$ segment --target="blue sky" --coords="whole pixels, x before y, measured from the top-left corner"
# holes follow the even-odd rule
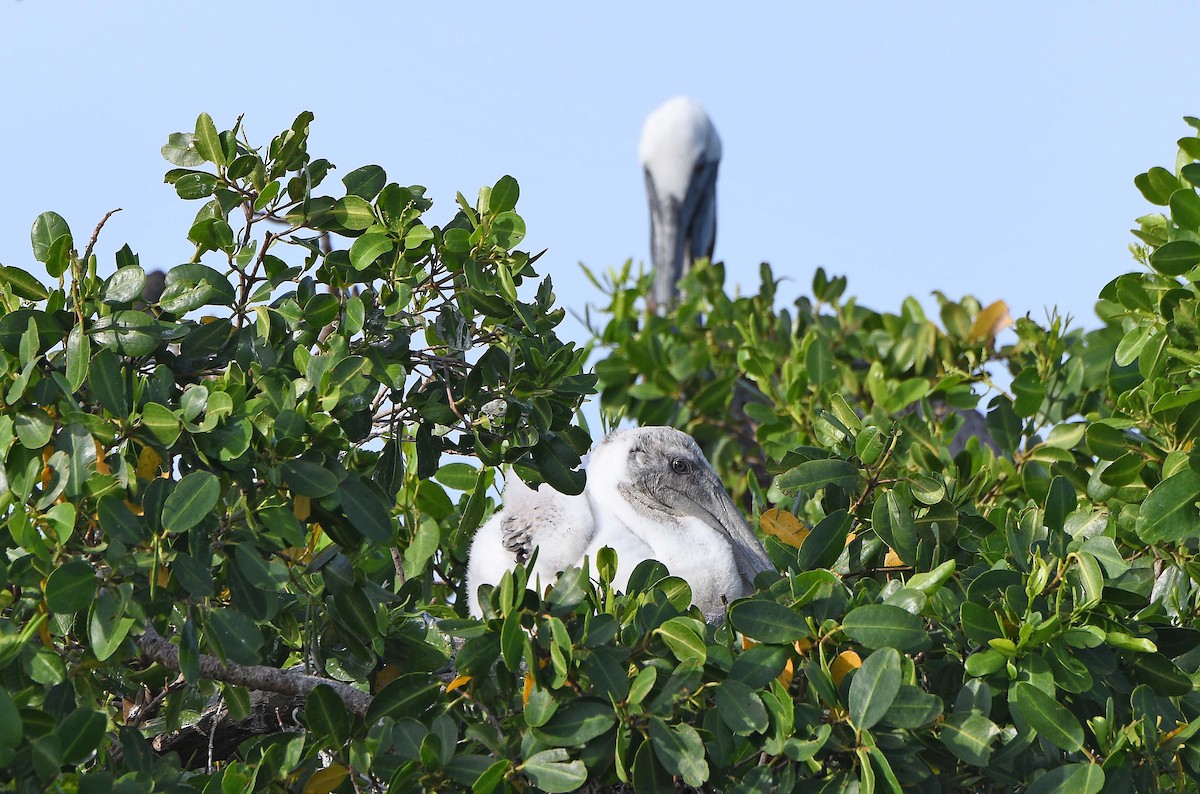
[[[1133,186],[1133,176],[1151,165],[1172,166],[1184,114],[1200,115],[1200,52],[1188,35],[1200,27],[1200,6],[1093,2],[763,4],[647,3],[555,4],[232,2],[179,3],[0,0],[0,136],[4,188],[0,193],[0,263],[33,269],[28,228],[39,211],[56,209],[83,239],[105,211],[120,206],[97,247],[107,268],[113,251],[128,241],[147,267],[169,267],[189,258],[186,230],[197,206],[180,201],[161,179],[168,166],[158,153],[169,132],[191,129],[200,110],[210,112],[223,129],[244,112],[251,139],[265,144],[302,109],[316,112],[311,150],[347,171],[377,162],[397,181],[429,186],[435,223],[449,219],[456,189],[469,195],[507,172],[520,180],[530,250],[550,249],[542,263],[564,305],[577,310],[599,299],[576,264],[602,269],[648,256],[648,222],[636,146],[643,116],[672,94],[687,93],[706,105],[723,139],[717,256],[728,263],[732,280],[754,289],[760,260],[794,280],[784,295],[806,292],[816,265],[850,277],[850,292],[875,309],[894,310],[909,293],[932,305],[930,291],[1008,300],[1015,316],[1057,305],[1090,326],[1095,295],[1110,278],[1131,268],[1128,228],[1149,208]]]

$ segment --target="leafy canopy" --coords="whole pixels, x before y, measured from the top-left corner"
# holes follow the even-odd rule
[[[779,310],[774,274],[765,265],[757,294],[729,297],[721,265],[701,263],[685,278],[681,303],[669,317],[643,311],[648,279],[629,266],[594,281],[606,304],[590,315],[599,359],[587,373],[583,351],[555,336],[563,312],[525,252],[516,181],[505,176],[437,227],[423,188],[392,183],[377,165],[352,170],[330,189],[332,164],[308,154],[308,113],[262,148],[205,116],[162,148],[176,193],[203,203],[188,233],[189,261],[166,270],[159,295],[129,245],[116,252],[112,275],[99,277],[96,231],[81,253],[65,219],[45,212],[33,224],[34,265],[0,267],[0,457],[6,490],[0,501],[0,782],[22,790],[374,790],[573,791],[588,783],[650,791],[707,786],[724,791],[1197,791],[1198,604],[1200,366],[1200,138],[1183,138],[1175,169],[1152,168],[1134,183],[1161,212],[1138,219],[1137,269],[1101,290],[1098,329],[1084,333],[1059,316],[1015,321],[1015,342],[997,346],[1006,307],[939,295],[936,322],[912,298],[883,313],[846,298],[847,280],[816,271],[810,296]],[[777,568],[715,628],[690,609],[690,587],[654,561],[640,564],[623,595],[612,591],[615,558],[606,551],[539,593],[521,567],[482,592],[485,620],[465,618],[464,554],[475,529],[495,507],[495,466],[513,463],[524,478],[576,493],[584,483],[575,468],[591,439],[573,423],[582,399],[597,390],[606,418],[672,425],[693,433],[761,532]]]

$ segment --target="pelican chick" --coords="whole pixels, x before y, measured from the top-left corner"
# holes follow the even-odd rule
[[[592,451],[587,468],[588,480],[583,496],[565,496],[544,485],[534,492],[511,473],[506,480],[504,507],[478,531],[471,548],[467,572],[472,615],[481,615],[476,599],[480,584],[497,584],[503,572],[528,559],[534,547],[539,549],[534,572],[544,582],[569,565],[581,565],[585,555],[593,559],[600,548],[611,547],[618,553],[618,571],[613,586],[623,591],[634,568],[643,560],[654,559],[664,564],[672,574],[689,582],[694,603],[711,623],[723,620],[725,604],[752,591],[754,577],[761,571],[774,569],[762,546],[738,512],[695,441],[687,434],[668,427],[644,427],[612,433]]]
[[[571,496],[560,493],[547,484],[540,485],[537,490],[529,488],[511,469],[506,476],[503,492],[504,504],[476,533],[468,553],[467,591],[471,615],[481,618],[482,612],[478,600],[478,588],[484,584],[497,585],[505,572],[528,562],[535,548],[539,551],[530,580],[531,584],[548,583],[569,566],[580,564],[594,529],[589,503],[584,495]]]
[[[711,623],[723,620],[726,603],[753,592],[753,580],[760,571],[775,569],[760,542],[743,519],[695,441],[687,434],[669,427],[644,427],[612,433],[592,454],[585,493],[591,505],[596,530],[586,552],[593,557],[600,548],[611,547],[618,553],[618,569],[614,585],[623,590],[634,567],[647,558],[663,563],[672,574],[687,581],[692,590],[692,601]]]

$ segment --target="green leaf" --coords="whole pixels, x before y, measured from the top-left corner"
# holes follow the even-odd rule
[[[260,652],[263,642],[262,633],[253,620],[241,612],[231,608],[215,608],[209,615],[209,623],[211,630],[207,636],[217,649],[220,655],[232,662],[247,665],[260,664]]]
[[[488,209],[493,215],[514,210],[519,197],[519,186],[516,179],[508,175],[501,177],[491,189]]]
[[[57,567],[49,576],[45,588],[46,603],[52,612],[65,614],[86,610],[96,598],[97,583],[96,572],[92,565],[85,561],[76,559]]]
[[[1160,273],[1170,276],[1180,276],[1187,272],[1200,263],[1200,244],[1189,240],[1176,240],[1163,245],[1152,253],[1149,258],[1150,265]]]
[[[303,460],[297,459],[284,462],[281,468],[286,481],[296,493],[312,498],[319,498],[327,496],[337,490],[339,484],[336,475],[321,465]]]
[[[940,697],[927,693],[917,686],[909,684],[901,684],[894,700],[882,719],[884,723],[900,729],[914,729],[930,724],[942,714],[943,704]]]
[[[546,482],[559,492],[568,495],[576,495],[582,493],[586,480],[586,476],[580,466],[580,455],[562,439],[554,435],[548,435],[542,437],[532,451],[534,461]]]
[[[216,508],[221,494],[220,480],[210,472],[198,471],[187,475],[179,481],[175,489],[164,502],[162,513],[162,525],[164,530],[175,533],[184,531],[198,524]]]
[[[308,695],[305,701],[305,719],[309,728],[329,745],[340,748],[348,741],[350,733],[350,720],[345,704],[330,685],[321,684],[314,688]]]
[[[14,426],[17,438],[23,447],[28,449],[39,451],[47,446],[53,433],[55,424],[52,418],[40,409],[27,409],[16,414],[14,418]]]
[[[35,219],[31,232],[31,240],[35,259],[40,262],[49,263],[51,256],[51,248],[54,243],[61,238],[67,238],[69,243],[71,235],[67,222],[57,213],[50,211],[41,214]]]
[[[817,524],[803,542],[797,556],[797,567],[801,570],[811,570],[830,567],[834,564],[845,549],[848,535],[853,519],[845,510],[836,510],[828,515]]]
[[[984,767],[988,765],[992,749],[991,744],[1000,732],[999,728],[990,720],[975,711],[952,714],[941,726],[939,737],[945,746],[959,759],[975,766]]]
[[[112,305],[118,305],[130,303],[142,297],[146,282],[146,275],[143,269],[137,264],[124,266],[118,269],[105,281],[101,289],[101,298],[103,302]]]
[[[167,143],[160,150],[164,158],[173,165],[186,168],[193,168],[204,164],[205,158],[197,151],[195,143],[195,136],[191,133],[176,132],[169,135]]]
[[[236,300],[236,294],[234,288],[225,275],[213,268],[198,264],[184,264],[172,268],[166,273],[163,291],[158,303],[165,312],[176,315],[181,315],[207,305],[229,306]]]
[[[92,329],[93,338],[100,345],[121,355],[136,357],[149,355],[157,349],[161,341],[161,334],[158,322],[152,317],[140,311],[132,310],[122,310],[96,321]]]
[[[386,234],[373,232],[364,234],[354,241],[351,246],[349,254],[352,267],[357,271],[362,271],[371,265],[382,255],[393,250],[393,242]]]
[[[520,244],[526,234],[526,227],[522,218],[514,212],[501,212],[493,218],[492,229],[497,245],[509,250]]]
[[[533,783],[538,789],[553,794],[573,791],[580,787],[587,779],[587,769],[581,760],[569,760],[568,752],[560,747],[539,751],[526,759],[522,767]]]
[[[1028,724],[1036,730],[1040,736],[1061,749],[1070,752],[1077,752],[1081,749],[1084,737],[1083,730],[1078,721],[1070,711],[1051,696],[1030,683],[1020,681],[1015,683],[1010,690],[1010,704],[1018,708]]]
[[[1074,763],[1064,765],[1048,771],[1036,778],[1026,790],[1027,794],[1097,794],[1103,789],[1105,781],[1105,773],[1100,765],[1092,763]]]
[[[1189,467],[1158,483],[1146,498],[1141,507],[1136,524],[1136,534],[1146,543],[1151,544],[1176,542],[1196,535],[1200,520],[1200,513],[1196,504],[1200,499],[1200,473]]]
[[[373,225],[376,221],[373,209],[370,203],[364,199],[354,195],[349,195],[336,201],[333,208],[333,216],[337,223],[348,230],[364,230]]]
[[[891,647],[904,652],[914,652],[927,648],[930,643],[929,634],[920,618],[899,607],[883,604],[870,604],[855,608],[846,615],[842,628],[849,637],[869,648]]]
[[[853,676],[848,695],[848,708],[851,723],[860,730],[869,729],[882,719],[894,702],[901,685],[900,655],[893,647],[879,649],[867,657]]]
[[[225,154],[215,125],[208,113],[201,113],[198,117],[195,125],[194,144],[196,152],[205,160],[220,166],[225,165]]]
[[[82,762],[98,748],[104,737],[107,721],[104,715],[89,708],[82,707],[76,709],[66,716],[56,728],[55,733],[59,738],[62,749],[62,759],[65,763],[74,764]]]
[[[133,618],[125,616],[129,600],[115,590],[106,587],[102,589],[92,605],[89,620],[89,636],[92,646],[91,651],[100,662],[110,657],[121,645],[133,624]]]
[[[0,748],[14,749],[21,743],[23,736],[23,724],[18,709],[12,698],[4,687],[0,687]]]
[[[11,266],[0,266],[0,280],[7,284],[14,295],[27,300],[38,301],[46,299],[49,293],[45,286],[37,279],[25,270]]]
[[[671,774],[683,777],[683,782],[692,787],[701,787],[709,778],[709,768],[706,760],[704,743],[695,728],[685,723],[669,726],[660,718],[652,717],[649,724],[649,731],[655,754]]]
[[[531,729],[532,735],[549,746],[567,747],[586,743],[602,735],[612,728],[617,718],[611,705],[587,699],[582,699],[562,705],[543,725]]]
[[[735,734],[742,735],[765,732],[769,724],[769,716],[767,710],[758,694],[740,681],[727,679],[714,688],[714,699],[721,719]]]
[[[1200,229],[1200,198],[1193,189],[1186,187],[1173,193],[1170,199],[1169,204],[1173,220],[1180,228],[1192,230]]]
[[[373,200],[380,192],[387,182],[386,171],[378,165],[367,165],[356,169],[347,174],[342,180],[348,194],[354,195],[369,201]]]
[[[676,657],[682,662],[692,658],[703,665],[707,657],[707,649],[703,637],[698,635],[693,620],[687,618],[677,617],[668,620],[653,632],[661,637]]]
[[[373,698],[366,716],[366,724],[373,724],[384,718],[395,720],[420,717],[437,700],[442,684],[429,673],[417,672],[402,675],[391,682]]]
[[[838,485],[848,490],[853,489],[860,479],[860,469],[847,461],[832,459],[820,459],[807,461],[778,476],[776,480],[777,487],[786,492],[803,491],[809,495],[829,485]]]
[[[150,402],[145,405],[142,411],[142,424],[149,429],[156,439],[166,447],[172,446],[181,434],[181,424],[179,418],[165,406],[155,402]]]
[[[396,528],[392,520],[390,507],[375,489],[355,475],[349,475],[340,485],[342,493],[342,505],[347,517],[357,530],[370,541],[391,543],[395,542]]]
[[[763,643],[791,643],[808,635],[807,626],[800,616],[780,603],[759,599],[745,599],[737,601],[730,607],[728,615],[730,623],[735,629],[748,637]]]
[[[66,379],[69,391],[73,394],[79,391],[86,379],[90,363],[91,351],[89,338],[83,331],[82,326],[75,325],[68,334],[66,349]]]
[[[110,350],[101,350],[94,357],[89,368],[88,381],[90,392],[111,415],[120,418],[125,418],[129,412],[127,401],[124,376],[116,356]]]

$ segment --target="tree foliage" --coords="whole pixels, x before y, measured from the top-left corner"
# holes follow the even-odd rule
[[[127,245],[101,278],[94,233],[81,252],[64,218],[44,212],[33,225],[34,266],[0,268],[0,442],[5,488],[0,548],[0,781],[20,789],[173,790],[576,790],[586,784],[665,792],[683,786],[731,791],[1195,791],[1200,774],[1198,656],[1200,363],[1200,138],[1183,138],[1175,169],[1152,168],[1134,183],[1163,213],[1140,218],[1134,257],[1144,267],[1113,280],[1099,294],[1099,329],[1083,332],[1061,317],[1016,319],[1014,342],[998,345],[1005,306],[938,295],[938,323],[911,297],[894,313],[869,310],[846,296],[847,280],[816,271],[811,295],[780,311],[773,272],[764,265],[757,294],[730,298],[721,265],[701,263],[685,278],[681,303],[668,317],[644,312],[648,279],[626,268],[596,281],[607,303],[590,317],[601,358],[587,374],[583,352],[555,335],[563,313],[524,252],[516,181],[506,176],[436,227],[423,188],[390,183],[377,165],[352,170],[329,192],[330,164],[307,153],[308,113],[263,148],[252,147],[239,124],[221,133],[206,114],[162,149],[178,196],[203,203],[188,234],[190,261],[167,270],[161,296],[145,296],[146,271]],[[617,594],[607,551],[538,594],[521,567],[483,594],[485,619],[465,617],[464,553],[474,530],[495,506],[494,468],[507,462],[528,479],[579,492],[578,458],[589,443],[573,412],[596,389],[605,414],[692,432],[763,534],[776,568],[714,628],[692,609],[688,584],[646,561]],[[263,716],[262,690],[295,698],[292,717],[236,734],[230,724]],[[983,430],[970,425],[982,393],[988,396]]]

